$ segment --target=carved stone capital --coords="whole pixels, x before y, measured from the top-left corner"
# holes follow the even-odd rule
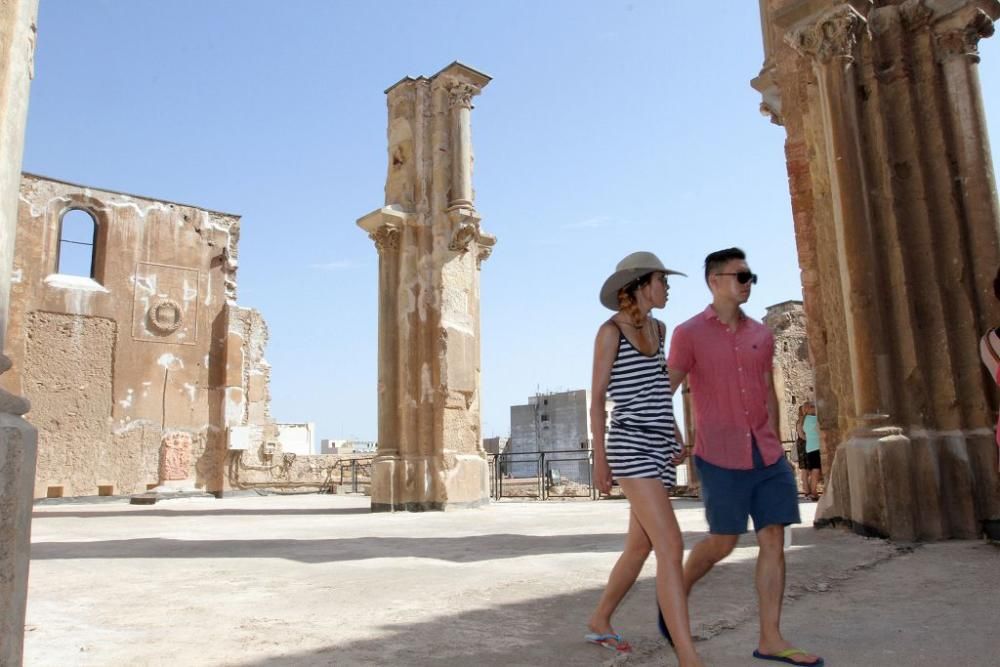
[[[480,92],[476,86],[465,82],[456,81],[446,85],[449,106],[450,110],[456,108],[473,109],[472,98]]]
[[[815,21],[792,29],[786,36],[786,41],[799,53],[825,64],[836,58],[852,61],[858,40],[868,26],[865,18],[849,5],[841,5],[822,15]]]
[[[481,264],[489,258],[496,243],[496,237],[492,235],[484,233],[481,233],[478,241],[478,250],[476,260],[477,264],[477,268],[481,268]]]
[[[399,247],[400,228],[388,225],[384,225],[368,235],[373,241],[377,251],[381,255],[388,251],[397,251]]]
[[[357,221],[358,226],[368,233],[380,255],[389,252],[398,250],[402,230],[409,218],[409,213],[395,206],[388,206],[376,210]]]
[[[770,118],[772,123],[779,126],[783,125],[781,92],[776,81],[774,65],[766,62],[758,76],[751,81],[751,87],[758,91],[762,97],[760,108],[761,114]]]
[[[967,57],[971,62],[976,63],[980,62],[978,44],[981,39],[992,36],[995,29],[993,20],[983,11],[976,9],[965,23],[957,25],[947,20],[935,26],[935,42],[939,61],[948,60],[955,57]]]

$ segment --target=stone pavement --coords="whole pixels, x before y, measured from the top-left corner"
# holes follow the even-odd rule
[[[36,506],[26,630],[25,664],[31,667],[157,665],[267,667],[323,665],[675,665],[677,660],[656,632],[652,557],[614,622],[637,649],[628,659],[582,641],[585,623],[620,548],[628,514],[626,501],[510,502],[475,510],[413,514],[368,513],[368,498],[306,495],[168,501],[151,507],[112,502]],[[996,625],[1000,595],[1000,548],[977,542],[952,542],[910,547],[802,526],[793,529],[784,627],[789,638],[826,657],[828,665],[997,665],[1000,640]],[[700,650],[709,665],[767,665],[750,657],[757,630],[752,574],[756,546],[748,535],[731,557],[711,573],[692,598],[692,616]],[[696,500],[675,501],[687,545],[704,535],[703,511]],[[814,505],[803,504],[803,518],[810,521]]]

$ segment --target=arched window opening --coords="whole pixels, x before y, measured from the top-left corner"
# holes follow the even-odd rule
[[[60,274],[82,276],[90,278],[94,278],[94,262],[97,225],[92,215],[84,210],[72,209],[65,213],[60,222],[60,236],[57,272]]]

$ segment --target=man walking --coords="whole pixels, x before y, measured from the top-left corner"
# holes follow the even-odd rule
[[[678,326],[672,336],[668,365],[675,389],[687,378],[693,401],[696,426],[694,458],[702,483],[702,493],[710,535],[693,548],[684,566],[684,585],[689,596],[693,585],[733,550],[741,534],[747,532],[747,520],[752,517],[759,547],[756,571],[756,588],[759,602],[760,638],[753,657],[796,665],[823,666],[823,659],[791,646],[780,633],[780,616],[785,583],[784,526],[800,522],[795,477],[777,436],[778,404],[772,381],[773,337],[768,328],[744,314],[740,306],[747,301],[758,276],[751,272],[744,252],[736,247],[711,253],[705,260],[705,278],[713,297],[712,303],[702,312]]]

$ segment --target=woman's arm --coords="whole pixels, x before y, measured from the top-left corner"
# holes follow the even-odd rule
[[[590,416],[593,440],[595,475],[595,484],[602,493],[609,494],[611,487],[611,475],[605,452],[606,396],[611,370],[617,354],[618,340],[618,329],[610,322],[606,322],[600,328],[596,336],[592,375]]]

